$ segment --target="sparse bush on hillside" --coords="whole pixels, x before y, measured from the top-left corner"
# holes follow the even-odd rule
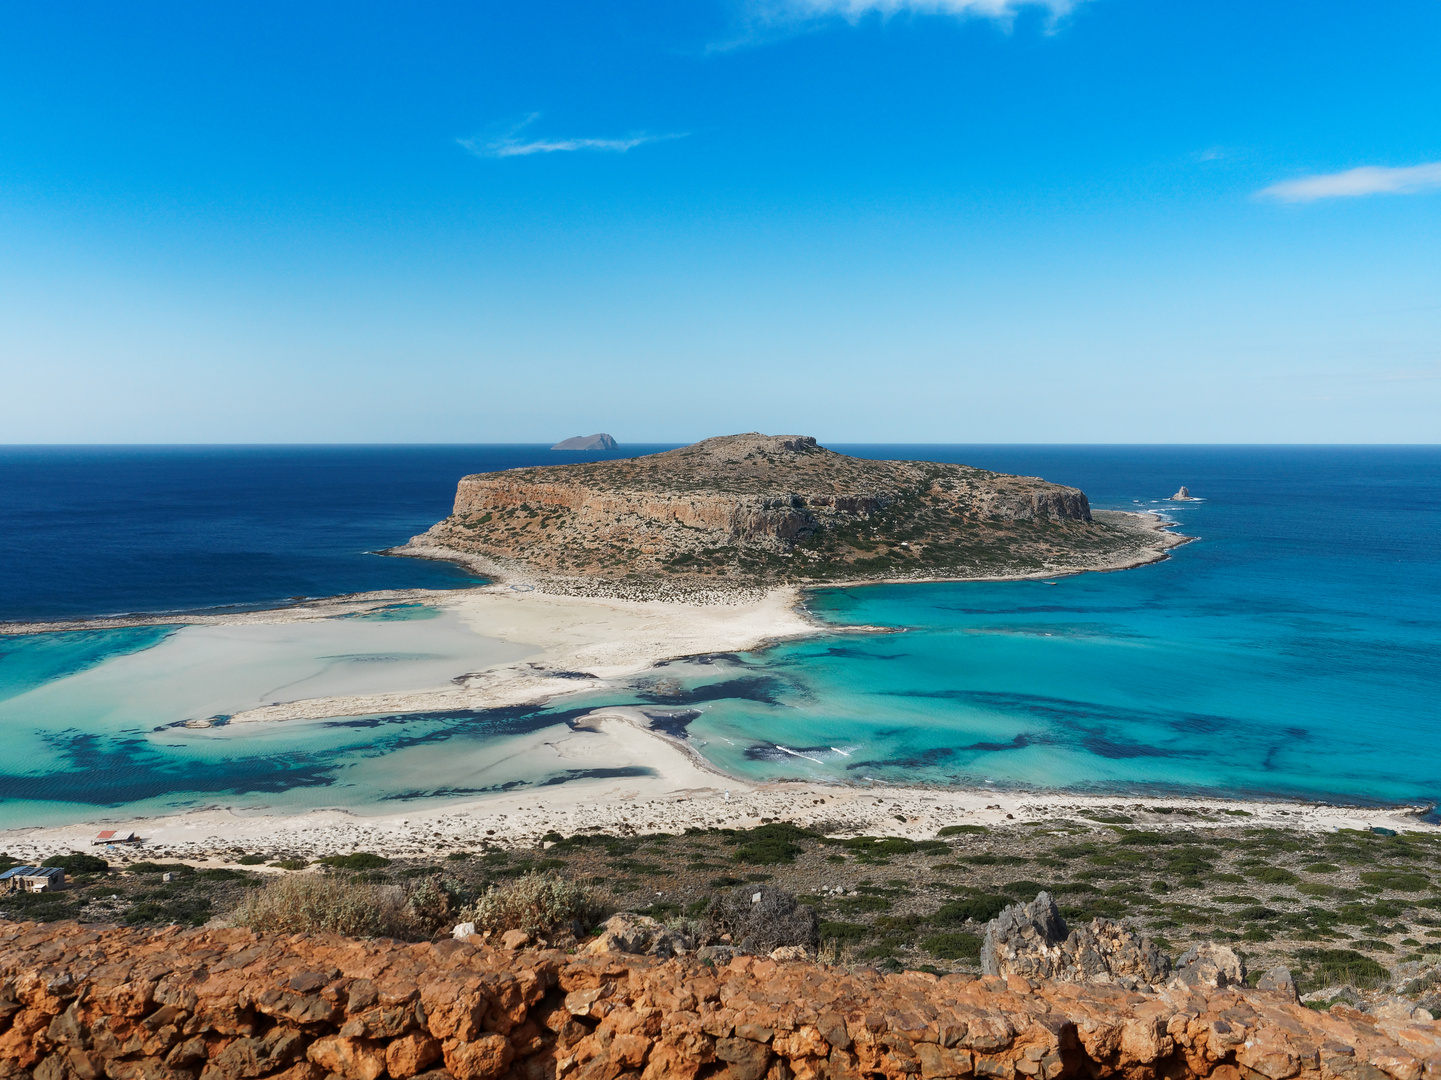
[[[814,908],[798,904],[794,895],[778,887],[756,884],[730,890],[715,897],[706,916],[712,937],[729,934],[735,944],[752,953],[766,954],[781,946],[800,945],[814,949],[819,941],[818,919]]]
[[[338,869],[357,870],[369,870],[378,869],[389,865],[391,860],[370,852],[356,852],[346,856],[336,855],[323,857],[317,861],[324,866]]]
[[[1362,988],[1386,985],[1390,977],[1386,968],[1376,961],[1354,950],[1335,948],[1305,948],[1297,951],[1296,958],[1308,965],[1313,965],[1308,983],[1315,986],[1347,984]]]
[[[978,935],[960,932],[947,932],[933,935],[922,941],[922,947],[940,959],[956,960],[958,959],[975,960],[981,956],[982,938]]]
[[[59,867],[65,869],[69,874],[90,873],[102,873],[109,870],[109,863],[101,857],[79,852],[72,852],[66,855],[49,857],[43,861],[42,865],[52,867]]]
[[[392,937],[410,939],[427,935],[411,912],[404,891],[398,886],[373,884],[349,878],[309,874],[275,878],[247,897],[232,914],[232,923],[260,932],[285,933],[307,933],[326,932],[355,937]]]
[[[551,871],[532,872],[490,888],[470,906],[458,912],[457,922],[474,922],[478,931],[487,930],[497,933],[517,929],[532,935],[549,937],[568,932],[578,936],[601,917],[603,907],[595,890],[575,883]]]

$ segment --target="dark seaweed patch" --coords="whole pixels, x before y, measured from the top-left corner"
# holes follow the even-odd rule
[[[779,704],[779,695],[787,686],[781,680],[767,676],[747,676],[691,688],[678,687],[665,693],[649,692],[642,688],[638,690],[638,696],[648,703],[685,705],[722,700],[747,700],[772,705]]]

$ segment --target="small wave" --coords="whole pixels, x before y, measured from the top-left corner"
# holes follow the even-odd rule
[[[802,758],[818,764],[822,764],[842,758],[849,758],[858,747],[841,748],[830,746],[791,747],[775,743],[758,743],[747,747],[743,753],[748,760],[782,762],[792,758]]]

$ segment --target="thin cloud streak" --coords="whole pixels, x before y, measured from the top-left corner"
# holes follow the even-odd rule
[[[1062,19],[1086,0],[748,0],[741,26],[735,35],[707,46],[706,53],[721,53],[773,43],[803,33],[814,32],[837,20],[856,25],[873,14],[884,20],[898,15],[933,15],[957,18],[989,18],[1009,28],[1023,8],[1040,8],[1048,13],[1049,30],[1054,31]]]
[[[873,12],[885,17],[903,13],[940,14],[958,17],[979,16],[1010,21],[1022,7],[1044,7],[1056,18],[1074,9],[1081,0],[785,0],[781,4],[768,5],[772,11],[786,12],[793,16],[812,17],[839,16],[853,22]]]
[[[540,114],[534,113],[499,136],[458,138],[457,143],[477,157],[499,159],[540,154],[586,151],[624,153],[643,144],[680,138],[685,134],[637,134],[622,138],[523,138],[520,133],[539,118]]]
[[[1441,188],[1441,161],[1396,168],[1373,166],[1360,167],[1336,173],[1316,175],[1278,183],[1257,192],[1258,197],[1287,202],[1308,202],[1329,198],[1361,197],[1377,194],[1411,194]]]

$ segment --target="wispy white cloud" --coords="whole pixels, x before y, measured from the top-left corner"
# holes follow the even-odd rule
[[[1441,161],[1406,167],[1365,166],[1335,173],[1303,177],[1274,184],[1258,192],[1257,196],[1287,202],[1307,202],[1330,198],[1357,197],[1378,194],[1408,194],[1441,188]]]
[[[960,18],[988,18],[1009,26],[1022,9],[1039,9],[1047,13],[1053,30],[1062,18],[1086,0],[746,0],[740,25],[732,36],[707,46],[707,52],[726,52],[741,48],[769,43],[801,33],[814,31],[838,20],[855,25],[870,15],[886,19],[902,15],[933,15]]]
[[[938,14],[960,17],[977,16],[1006,20],[1013,18],[1022,7],[1037,7],[1047,9],[1054,16],[1064,15],[1077,6],[1082,0],[775,0],[763,6],[767,13],[805,17],[839,16],[854,21],[874,13],[885,17],[905,13]]]
[[[543,138],[526,135],[524,130],[540,118],[540,113],[533,113],[524,120],[498,134],[484,135],[456,139],[457,143],[475,155],[486,158],[507,158],[559,152],[592,151],[616,153],[623,153],[643,144],[683,137],[683,134],[658,134],[638,133],[620,138],[575,137],[569,138]]]

